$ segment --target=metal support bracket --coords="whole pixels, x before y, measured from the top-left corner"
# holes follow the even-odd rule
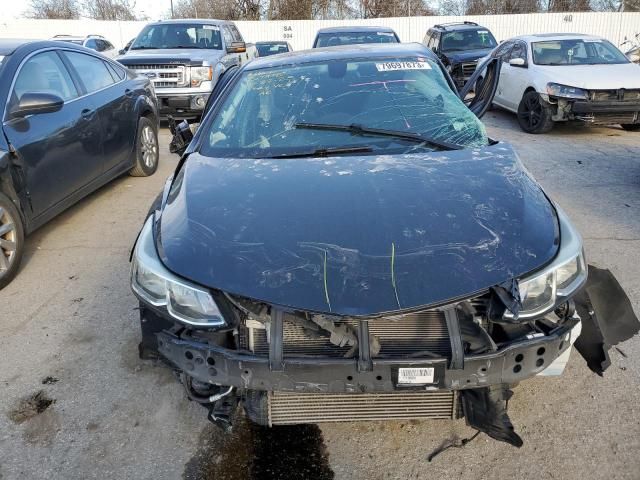
[[[445,319],[450,339],[451,349],[451,358],[449,368],[452,369],[460,370],[464,368],[464,353],[457,311],[453,308],[449,308],[444,311]]]
[[[368,322],[361,320],[358,325],[358,353],[359,351],[358,368],[359,371],[373,371],[373,365],[371,355],[370,343],[369,326]]]
[[[281,371],[284,369],[283,354],[283,324],[284,312],[276,308],[272,308],[271,313],[270,329],[269,360],[271,371]]]

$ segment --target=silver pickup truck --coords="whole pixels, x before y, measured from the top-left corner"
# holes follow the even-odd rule
[[[221,73],[231,66],[240,65],[257,56],[255,46],[246,44],[236,25],[232,22],[217,20],[188,19],[153,22],[146,25],[133,42],[125,54],[117,58],[120,63],[133,70],[150,78],[155,88],[161,117],[171,115],[182,118],[196,118],[200,116],[209,96]]]

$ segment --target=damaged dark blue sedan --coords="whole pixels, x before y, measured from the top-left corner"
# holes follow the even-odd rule
[[[439,59],[420,44],[319,49],[257,60],[223,78],[205,117],[145,223],[133,252],[132,289],[141,301],[142,357],[161,356],[178,370],[189,397],[209,408],[209,419],[228,427],[237,405],[242,404],[249,419],[264,425],[349,421],[466,417],[467,424],[497,439],[521,446],[505,410],[510,386],[535,375],[561,374],[573,343],[599,375],[608,366],[608,347],[633,335],[639,328],[627,297],[608,271],[587,267],[579,233],[524,168],[511,146],[490,139],[478,117],[492,100],[500,66],[490,62],[477,70],[485,82],[466,105]]]

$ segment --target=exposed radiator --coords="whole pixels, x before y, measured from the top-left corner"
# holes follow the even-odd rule
[[[381,346],[380,353],[373,358],[398,358],[410,356],[421,357],[430,356],[420,352],[430,352],[438,356],[446,357],[450,355],[450,342],[444,314],[439,311],[431,310],[422,312],[377,319],[369,320],[369,332],[377,338]],[[328,336],[319,336],[288,320],[283,324],[283,352],[285,357],[292,357],[298,355],[309,355],[338,358],[343,357],[348,351],[350,347],[338,347],[330,342]],[[257,355],[268,355],[269,348],[265,329],[252,329],[250,347]],[[349,320],[348,323],[357,329],[357,322]]]
[[[358,421],[429,419],[450,419],[458,417],[456,396],[454,392],[418,392],[414,391],[378,394],[303,394],[279,392],[269,393],[268,402],[269,425]]]

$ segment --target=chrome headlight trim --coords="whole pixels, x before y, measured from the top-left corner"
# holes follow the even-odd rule
[[[547,302],[532,310],[521,310],[517,318],[525,320],[539,316],[551,310],[559,303],[573,295],[577,290],[583,286],[587,279],[587,271],[581,236],[571,223],[565,212],[556,205],[556,209],[560,228],[560,248],[554,260],[542,270],[535,273],[528,277],[518,279],[520,290],[528,282],[532,282],[546,276],[551,275],[553,279],[551,296]],[[561,289],[557,288],[557,270],[575,261],[578,270],[572,281]],[[512,314],[508,312],[504,315],[509,318],[515,318]]]
[[[178,277],[169,271],[161,262],[157,254],[153,236],[153,227],[154,215],[151,215],[145,223],[138,238],[133,255],[131,273],[131,286],[134,293],[143,301],[155,307],[164,308],[171,317],[183,323],[198,327],[223,327],[227,325],[217,305],[208,290]],[[170,284],[179,286],[192,291],[197,295],[208,297],[210,307],[214,310],[206,321],[198,321],[194,318],[190,318],[173,309],[170,300],[171,291]],[[153,296],[139,281],[138,273],[142,266],[147,275],[156,275],[158,283],[164,281],[164,288],[163,295]]]

